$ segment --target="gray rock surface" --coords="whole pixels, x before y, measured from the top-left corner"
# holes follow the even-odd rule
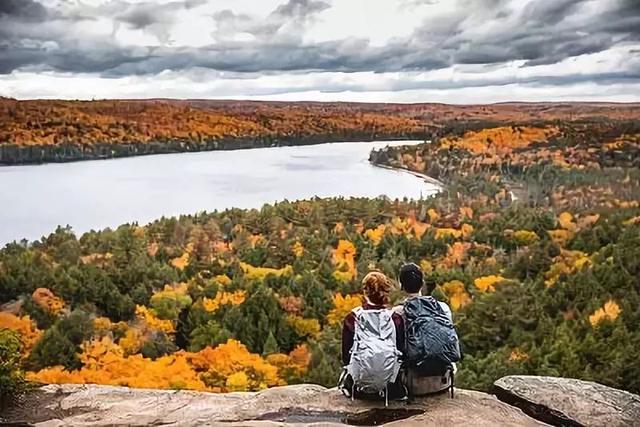
[[[9,421],[26,421],[40,427],[128,425],[132,426],[149,425],[191,426],[196,425],[255,426],[292,425],[298,424],[337,425],[347,422],[364,424],[385,423],[390,426],[496,426],[539,426],[543,424],[529,417],[519,410],[500,401],[491,395],[474,391],[458,390],[454,399],[441,395],[418,399],[412,404],[392,402],[387,409],[379,402],[350,401],[335,389],[328,389],[315,385],[298,385],[274,388],[255,393],[237,393],[219,394],[179,391],[132,389],[121,387],[90,385],[50,385],[41,388],[25,398],[19,412],[8,417]]]
[[[574,379],[551,377],[527,376],[508,376],[497,380],[494,384],[494,392],[500,400],[520,408],[526,413],[537,419],[556,425],[577,426],[640,426],[640,397],[628,392],[612,388],[596,383]]]

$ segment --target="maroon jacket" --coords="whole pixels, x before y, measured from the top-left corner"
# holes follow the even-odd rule
[[[354,313],[350,312],[343,321],[342,338],[342,358],[343,366],[349,365],[350,360],[350,352],[353,345],[355,330],[355,326],[356,318]],[[395,312],[391,315],[396,329],[396,345],[399,351],[403,351],[405,338],[404,333],[403,317],[398,313]],[[364,310],[382,309],[386,307],[379,305],[373,305],[366,302],[362,306]]]

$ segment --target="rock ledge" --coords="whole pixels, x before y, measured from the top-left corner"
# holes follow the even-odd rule
[[[304,384],[269,389],[255,393],[238,393],[218,394],[182,391],[132,389],[121,387],[90,385],[50,385],[41,388],[26,398],[20,411],[9,414],[8,421],[30,423],[39,427],[78,426],[151,425],[184,426],[202,425],[247,426],[263,426],[313,424],[326,426],[350,423],[354,425],[384,424],[391,426],[493,426],[497,425],[520,426],[539,426],[543,424],[527,416],[520,410],[500,401],[490,394],[458,389],[454,400],[444,395],[418,399],[411,404],[392,402],[387,409],[379,402],[352,401],[346,398],[336,389],[326,389],[320,386]]]
[[[499,399],[509,404],[520,408],[527,414],[537,419],[554,425],[571,426],[640,426],[640,397],[631,393],[602,385],[597,383],[565,378],[533,376],[508,376],[497,380],[494,384],[494,392]]]

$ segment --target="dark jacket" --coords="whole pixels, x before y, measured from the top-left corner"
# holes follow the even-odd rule
[[[350,363],[350,352],[353,345],[355,330],[355,326],[356,318],[354,313],[350,312],[343,321],[342,338],[342,361],[344,367]],[[403,319],[401,315],[394,312],[392,317],[396,330],[396,345],[399,351],[403,351],[405,338]],[[365,310],[382,309],[386,307],[379,305],[373,305],[365,302],[362,307]]]

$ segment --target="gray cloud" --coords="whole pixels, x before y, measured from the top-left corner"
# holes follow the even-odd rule
[[[32,22],[39,22],[45,20],[48,15],[47,9],[41,4],[33,0],[2,0],[0,3],[0,19],[17,19]]]
[[[175,22],[176,18],[176,12],[183,10],[188,10],[207,3],[206,0],[195,0],[177,1],[159,4],[152,2],[135,3],[131,4],[117,0],[106,4],[97,10],[103,11],[107,16],[111,15],[116,23],[123,23],[134,29],[144,29],[157,24],[165,25],[169,25]]]
[[[367,39],[350,38],[314,43],[305,42],[304,35],[307,29],[331,4],[320,0],[290,0],[274,8],[272,12],[262,18],[229,10],[218,11],[212,15],[212,30],[216,43],[200,48],[169,46],[169,34],[178,12],[205,5],[207,0],[188,0],[159,4],[148,2],[131,4],[121,0],[114,0],[96,8],[87,7],[64,14],[49,10],[33,0],[7,0],[0,2],[0,74],[26,68],[51,69],[68,72],[88,72],[110,77],[156,74],[164,70],[182,70],[202,68],[239,73],[297,72],[302,71],[381,72],[434,70],[457,64],[496,64],[523,59],[527,66],[556,63],[570,57],[605,51],[622,43],[640,41],[640,2],[636,0],[535,0],[522,9],[515,8],[509,0],[458,0],[458,7],[451,14],[430,16],[405,39],[393,39],[383,46],[372,46]],[[163,44],[155,47],[120,46],[108,38],[98,39],[86,37],[74,31],[74,23],[108,16],[114,23],[114,32],[121,25],[154,33]],[[588,79],[607,81],[640,77],[623,73],[613,73],[605,76],[575,76],[573,81]],[[569,78],[556,79],[549,77],[550,84],[570,84]],[[506,84],[518,80],[512,78],[494,84]],[[482,78],[473,84],[490,83]],[[249,34],[250,39],[236,37]],[[589,8],[595,3],[600,9]],[[521,82],[533,85],[537,81]],[[433,3],[429,0],[418,3]]]
[[[264,19],[253,17],[247,14],[237,14],[230,10],[224,10],[216,13],[212,16],[216,24],[216,29],[212,35],[219,41],[229,40],[239,33],[245,33],[254,36],[259,42],[272,41],[295,43],[300,43],[306,26],[313,22],[317,14],[329,8],[329,3],[318,0],[289,0],[288,2],[280,5]]]
[[[271,15],[300,19],[304,20],[314,14],[322,11],[330,7],[328,2],[316,0],[290,0],[286,3],[278,6]]]

